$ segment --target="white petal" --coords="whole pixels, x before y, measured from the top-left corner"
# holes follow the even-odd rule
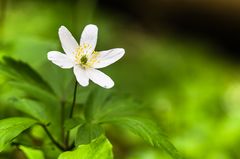
[[[106,88],[108,89],[113,87],[114,86],[114,82],[113,81],[110,77],[98,70],[91,68],[86,70],[89,78],[95,83],[101,86],[102,87]]]
[[[65,53],[70,56],[73,56],[73,54],[76,50],[78,46],[78,44],[77,42],[74,38],[70,32],[65,26],[61,26],[59,29],[59,32],[58,32],[62,47]]]
[[[89,79],[86,72],[83,68],[80,67],[82,66],[76,65],[73,70],[74,70],[74,73],[79,84],[85,87],[86,85],[87,87],[89,83]]]
[[[97,52],[100,54],[97,57],[97,61],[93,64],[93,68],[102,68],[107,66],[117,61],[122,57],[123,57],[123,56],[125,52],[125,50],[121,48],[117,48],[113,49],[104,51]]]
[[[48,60],[52,61],[52,62],[62,68],[72,68],[74,64],[73,60],[65,54],[62,53],[57,51],[50,51],[47,56],[48,58]]]
[[[85,47],[83,46],[87,47],[86,53],[87,52],[89,54],[93,52],[96,46],[98,33],[98,29],[96,25],[90,24],[86,26],[85,27],[82,33],[80,41],[80,46]]]

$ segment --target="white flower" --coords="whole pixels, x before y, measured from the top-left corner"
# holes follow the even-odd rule
[[[79,84],[86,87],[89,83],[89,79],[95,83],[105,88],[110,88],[114,86],[113,80],[108,76],[102,72],[96,69],[105,67],[115,62],[121,58],[125,54],[125,50],[121,48],[117,48],[104,51],[94,51],[97,41],[98,29],[96,25],[88,24],[84,29],[81,36],[80,43],[79,45],[67,28],[63,26],[60,27],[58,32],[61,43],[65,54],[57,51],[52,51],[48,52],[48,59],[60,67],[66,69],[73,68],[73,71]]]

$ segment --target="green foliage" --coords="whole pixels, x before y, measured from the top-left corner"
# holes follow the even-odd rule
[[[168,141],[166,136],[162,134],[161,129],[152,121],[132,116],[138,110],[142,109],[140,105],[130,97],[117,96],[112,92],[107,90],[103,91],[96,90],[91,92],[85,104],[84,113],[85,120],[78,117],[70,119],[66,119],[64,122],[64,128],[66,132],[76,127],[78,127],[75,137],[75,146],[92,143],[105,132],[104,131],[101,125],[107,123],[116,124],[130,130],[131,131],[136,134],[155,147],[162,148],[174,158],[179,159],[181,158],[174,146]],[[39,74],[34,71],[31,67],[24,63],[5,57],[3,61],[0,65],[2,71],[11,82],[12,86],[22,89],[26,95],[22,97],[14,97],[10,100],[13,107],[33,117],[43,123],[51,122],[52,130],[55,134],[60,129],[56,129],[60,125],[56,125],[56,119],[57,115],[52,115],[52,110],[61,102],[57,102],[57,99],[54,94],[49,85],[43,80]],[[17,70],[18,67],[22,69]],[[52,107],[45,107],[50,106]]]
[[[85,117],[89,120],[94,122],[103,124],[106,123],[116,124],[117,125],[125,128],[131,131],[142,138],[153,146],[164,149],[168,153],[175,159],[180,159],[181,157],[176,149],[162,132],[158,125],[151,120],[138,117],[135,117],[132,115],[142,108],[134,102],[131,98],[120,98],[114,96],[108,92],[103,92],[97,91],[91,93],[88,98],[85,110]],[[83,129],[89,133],[90,133],[91,128],[85,129],[87,128]]]
[[[14,98],[9,99],[11,100],[10,105],[14,107],[14,108],[27,114],[33,117],[43,123],[47,123],[46,124],[49,122],[47,118],[46,111],[44,107],[44,105],[39,102],[33,100],[27,99],[21,98],[23,99]]]
[[[35,71],[31,66],[23,62],[15,60],[9,57],[4,57],[0,63],[0,70],[1,74],[5,79],[6,87],[8,87],[9,91],[8,99],[7,100],[10,105],[19,110],[37,119],[44,124],[50,123],[49,130],[60,139],[61,134],[60,125],[59,118],[60,120],[60,103],[61,103],[47,82],[42,78],[40,74]],[[15,92],[11,92],[12,88],[14,90],[19,90],[21,93],[16,94]],[[54,114],[51,112],[55,112]]]
[[[75,146],[77,146],[83,144],[88,144],[94,139],[95,139],[100,136],[103,132],[103,128],[98,124],[84,123],[86,124],[81,125],[78,129],[76,136],[75,142]]]
[[[44,81],[40,74],[39,74],[27,64],[23,62],[15,60],[15,59],[8,57],[3,57],[2,61],[0,63],[0,68],[1,76],[4,76],[7,85],[8,84],[13,88],[17,89],[23,92],[23,95],[20,97],[25,96],[25,98],[29,98],[40,101],[45,104],[49,105],[53,105],[56,101],[56,97],[54,93],[51,88],[46,81]],[[16,94],[12,94],[12,98],[13,96],[15,99]]]
[[[28,159],[45,159],[43,152],[40,150],[35,149],[28,147],[20,145],[19,148],[21,150],[22,150]]]
[[[112,149],[112,145],[111,144],[104,136],[100,136],[100,137],[94,140],[89,144],[85,145],[81,145],[77,147],[74,151],[65,152],[61,154],[58,158],[59,159],[113,159]]]
[[[64,127],[66,130],[70,130],[78,126],[82,126],[80,125],[84,124],[85,121],[81,118],[79,117],[73,117],[75,118],[66,119],[64,122]]]
[[[40,88],[47,91],[52,92],[52,90],[48,83],[44,81],[42,77],[27,64],[23,62],[15,60],[9,57],[3,57],[3,62],[0,63],[0,69],[1,73],[2,73],[11,80],[15,80],[14,81],[27,83]]]
[[[103,123],[113,119],[114,118],[118,118],[128,116],[130,116],[136,113],[142,106],[135,101],[130,97],[120,96],[122,95],[116,96],[113,92],[106,90],[103,91],[95,90],[90,93],[90,94],[86,102],[84,112],[85,117],[87,121],[98,123]]]
[[[0,120],[0,137],[1,135],[0,142],[0,151],[2,151],[5,147],[8,144],[16,137],[22,132],[30,127],[36,123],[36,120],[35,120],[28,118],[18,117],[14,117],[12,118],[8,118]]]
[[[182,158],[179,153],[176,149],[163,133],[162,131],[157,124],[150,120],[141,118],[126,117],[124,118],[116,118],[112,120],[107,121],[125,128],[129,130],[135,134],[139,136],[143,139],[149,143],[153,146],[160,148],[162,148],[175,159],[180,159]]]

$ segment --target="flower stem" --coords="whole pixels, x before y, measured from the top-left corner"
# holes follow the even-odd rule
[[[40,124],[43,128],[50,139],[54,145],[56,145],[60,150],[64,151],[65,149],[63,146],[56,141],[50,132],[47,128],[46,125],[42,124]]]
[[[75,83],[73,96],[73,99],[71,108],[69,116],[69,118],[70,120],[73,116],[74,109],[76,104],[75,105],[76,101],[76,97],[77,91],[78,82],[76,80]],[[69,144],[68,146],[69,142],[69,138],[70,132],[68,129],[66,136],[65,141],[64,143],[66,148],[69,149]]]
[[[65,114],[65,104],[64,100],[62,101],[61,102],[61,122],[60,120],[61,128],[61,133],[62,141],[65,142],[65,132],[64,128]]]
[[[76,99],[77,89],[78,83],[79,82],[75,81],[75,85],[74,89],[73,98],[72,104],[69,116],[69,118],[72,118],[73,116],[73,112],[75,107]]]

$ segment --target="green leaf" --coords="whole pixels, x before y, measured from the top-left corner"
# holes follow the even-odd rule
[[[107,93],[109,92],[104,91],[100,92],[99,90],[95,90],[91,92],[86,102],[86,105],[84,111],[84,115],[87,121],[91,121],[95,120],[96,116],[100,110],[103,105],[107,102],[110,97],[111,96]]]
[[[94,90],[94,92],[91,92],[87,100],[85,109],[84,110],[84,115],[87,121],[98,123],[103,123],[106,121],[111,120],[114,118],[125,117],[130,116],[136,113],[142,106],[132,99],[132,98],[124,96],[117,96],[111,92],[107,91],[98,90]]]
[[[14,94],[10,94],[10,98],[13,97],[22,98],[32,100],[38,102],[43,106],[44,106],[45,112],[47,117],[47,121],[50,121],[51,123],[49,127],[49,129],[54,136],[56,136],[56,138],[60,138],[61,136],[61,129],[59,129],[61,122],[59,122],[60,117],[61,113],[61,108],[59,98],[54,97],[54,96],[47,92],[32,85],[31,85],[24,83],[16,82],[11,82],[11,84],[13,83],[14,89],[17,88],[24,91],[19,95]],[[9,95],[8,98],[9,100]]]
[[[115,96],[106,91],[96,91],[91,93],[86,103],[86,106],[84,112],[85,117],[87,121],[101,124],[104,123],[111,123],[119,125],[124,127],[128,129],[139,136],[152,145],[156,147],[162,148],[172,156],[173,158],[180,159],[181,157],[175,147],[169,142],[167,138],[162,132],[158,125],[150,120],[139,118],[132,118],[135,113],[143,107],[131,98],[127,97],[121,97]]]
[[[15,60],[9,57],[3,57],[3,62],[0,63],[0,70],[2,74],[3,74],[11,80],[22,82],[25,82],[29,84],[37,86],[42,89],[53,93],[53,91],[46,81],[34,70],[27,64],[23,62]]]
[[[13,81],[11,81],[7,83],[11,86],[11,87],[16,88],[19,90],[24,92],[25,93],[25,97],[28,98],[35,99],[49,104],[56,101],[57,100],[56,96],[48,92],[45,92],[47,91],[40,88],[35,85],[30,85],[29,83]]]
[[[84,124],[78,128],[78,129],[75,140],[75,146],[77,146],[83,144],[87,144],[89,143],[94,139],[98,137],[104,132],[102,127],[101,126],[97,124],[86,123]]]
[[[28,147],[26,147],[21,145],[20,144],[19,149],[22,150],[28,159],[44,159],[44,155],[42,151],[40,150],[35,149]]]
[[[65,130],[67,130],[67,131],[72,129],[80,125],[81,127],[82,123],[83,125],[85,121],[81,118],[77,117],[73,117],[75,118],[72,118],[65,120],[64,125]]]
[[[21,99],[15,98],[11,98],[10,100],[12,104],[12,105],[15,109],[19,109],[18,110],[23,112],[37,119],[43,123],[48,123],[48,121],[46,113],[45,106],[39,102],[28,99]]]
[[[58,158],[59,159],[113,159],[112,146],[110,142],[103,136],[100,136],[100,137],[94,140],[89,144],[85,145],[80,145],[76,150],[72,151],[65,152],[61,154]]]
[[[112,120],[109,120],[110,123],[118,125],[125,128],[129,130],[135,134],[139,136],[150,144],[155,147],[162,148],[170,155],[175,159],[182,159],[182,158],[179,153],[174,146],[167,138],[162,132],[158,125],[152,121],[147,119],[137,118],[130,117],[127,117],[123,118],[116,118]]]
[[[16,137],[22,132],[30,127],[37,122],[34,120],[29,118],[17,117],[12,117],[14,118],[9,118],[0,120],[0,151],[2,151],[5,147],[8,144]]]

